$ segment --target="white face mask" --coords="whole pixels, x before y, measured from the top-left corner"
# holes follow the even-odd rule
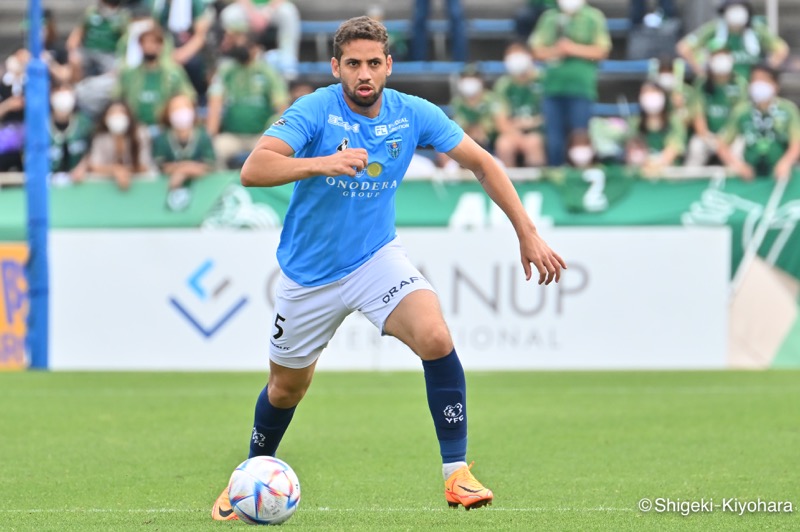
[[[666,103],[664,94],[657,92],[648,92],[640,96],[640,105],[646,114],[660,114],[664,109]]]
[[[56,113],[63,114],[70,114],[74,110],[76,103],[76,95],[71,91],[66,91],[62,90],[54,93],[51,97],[51,106]]]
[[[194,126],[195,114],[191,108],[183,108],[172,112],[169,117],[171,126],[176,129],[188,129]]]
[[[471,98],[479,94],[483,87],[482,81],[480,79],[472,77],[462,78],[458,83],[458,90],[461,95],[466,98]]]
[[[106,117],[105,123],[110,133],[117,135],[121,135],[127,132],[130,125],[130,120],[126,115],[117,113],[116,114],[112,114]]]
[[[670,73],[662,73],[658,75],[657,80],[658,85],[667,92],[671,92],[675,89],[676,85],[676,80],[674,74]]]
[[[733,5],[724,11],[724,18],[729,27],[734,28],[742,28],[749,22],[749,14],[747,8],[741,5]]]
[[[712,74],[719,75],[726,75],[732,72],[734,64],[734,59],[732,55],[728,54],[718,54],[711,57],[709,64],[709,67]]]
[[[515,52],[506,56],[504,62],[505,67],[508,73],[513,76],[516,76],[524,74],[530,71],[533,66],[533,62],[531,56],[525,53]]]
[[[588,166],[594,160],[594,152],[591,146],[585,145],[578,145],[580,146],[575,146],[569,149],[568,154],[569,158],[575,166],[580,167]]]
[[[585,0],[558,0],[558,5],[560,10],[568,14],[573,14],[585,5]]]
[[[775,89],[773,85],[766,81],[757,80],[751,83],[749,87],[749,94],[753,101],[758,104],[767,102],[775,96]]]

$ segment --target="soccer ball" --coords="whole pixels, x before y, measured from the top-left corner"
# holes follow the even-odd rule
[[[296,510],[300,499],[300,485],[297,476],[290,466],[281,460],[270,456],[258,456],[246,460],[235,469],[229,481],[229,495],[231,506],[239,519],[249,524],[259,524],[270,525],[283,523],[291,517]]]

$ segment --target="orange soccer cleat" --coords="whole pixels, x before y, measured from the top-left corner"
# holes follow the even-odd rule
[[[228,487],[226,486],[215,502],[212,509],[212,518],[218,521],[239,520],[233,509],[230,503]]]
[[[492,503],[493,499],[493,494],[491,490],[483,486],[473,475],[470,470],[474,462],[468,466],[464,466],[455,471],[445,482],[445,496],[448,503],[451,508],[456,508],[462,504],[467,511],[473,508],[478,508]]]

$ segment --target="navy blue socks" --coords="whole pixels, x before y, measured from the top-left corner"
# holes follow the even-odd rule
[[[265,387],[260,394],[256,403],[253,432],[251,437],[249,457],[262,456],[274,456],[281,440],[293,416],[296,407],[285,409],[275,407],[269,402],[267,388]]]
[[[463,368],[454,349],[451,353],[440,359],[429,361],[422,360],[426,384],[428,404],[432,415],[439,444],[443,463],[466,462],[467,437],[466,386]]]

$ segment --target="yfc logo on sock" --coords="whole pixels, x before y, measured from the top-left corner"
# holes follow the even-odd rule
[[[187,278],[186,282],[189,292],[197,299],[190,305],[182,302],[174,296],[169,297],[170,304],[206,339],[211,338],[243,308],[249,300],[244,295],[232,298],[227,297],[228,288],[232,285],[230,278],[217,279],[211,272],[214,266],[212,259],[207,259]],[[191,305],[192,312],[188,309]]]
[[[454,405],[449,405],[444,409],[444,413],[445,419],[448,423],[455,423],[464,420],[463,410],[463,406],[461,403],[457,403]]]
[[[252,442],[260,447],[264,447],[265,445],[265,436],[257,431],[256,427],[253,427],[252,438]]]

